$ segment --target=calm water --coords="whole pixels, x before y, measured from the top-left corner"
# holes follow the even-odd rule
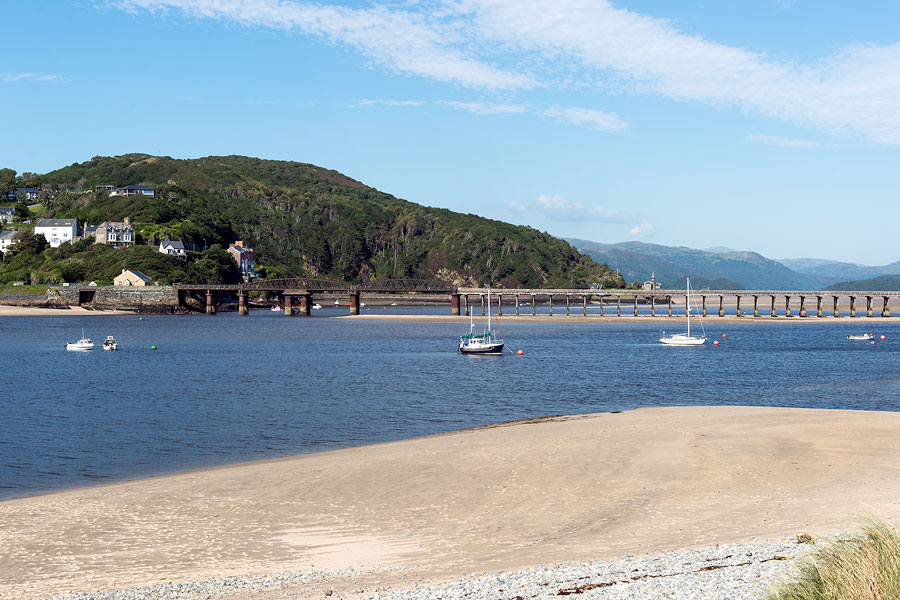
[[[888,339],[873,345],[845,340],[847,333],[860,333],[872,325],[802,323],[790,324],[717,324],[714,317],[705,320],[708,333],[721,341],[720,347],[668,348],[656,343],[659,327],[680,331],[681,325],[640,322],[589,324],[563,316],[551,323],[502,322],[503,334],[511,350],[524,349],[525,356],[463,357],[455,353],[456,337],[468,327],[466,322],[432,324],[321,319],[337,309],[323,309],[313,318],[291,318],[261,310],[244,319],[233,315],[173,317],[120,316],[3,318],[0,322],[0,349],[6,374],[0,387],[0,498],[266,457],[283,456],[410,437],[492,423],[553,414],[600,412],[655,405],[726,404],[900,410],[900,325],[885,323],[874,330]],[[119,352],[66,353],[63,344],[81,337],[82,328],[97,343],[110,333],[119,340]],[[448,308],[389,310],[446,314]]]

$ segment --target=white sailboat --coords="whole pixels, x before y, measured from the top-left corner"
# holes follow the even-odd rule
[[[691,291],[689,278],[687,278],[686,285],[686,303],[687,325],[687,332],[674,334],[667,336],[664,331],[659,341],[665,345],[696,346],[704,344],[707,338],[702,326],[702,321],[700,321],[701,329],[704,335],[698,336],[691,336]]]
[[[480,333],[475,333],[475,327],[473,318],[470,312],[470,328],[469,333],[461,336],[459,341],[458,352],[462,354],[483,355],[501,355],[504,348],[504,343],[498,332],[491,331],[490,294],[488,290],[487,299],[487,328]]]

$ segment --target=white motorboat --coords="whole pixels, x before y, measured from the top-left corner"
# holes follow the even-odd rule
[[[664,331],[659,340],[663,345],[689,346],[699,346],[705,343],[707,338],[704,331],[702,336],[691,335],[691,291],[689,278],[686,279],[686,304],[687,326],[687,332],[668,335],[666,335]],[[700,321],[701,327],[703,331],[702,321]]]
[[[863,333],[865,334],[852,335],[848,335],[847,338],[849,340],[860,340],[867,341],[875,339],[875,333]]]
[[[92,341],[84,335],[84,331],[83,330],[81,339],[73,343],[66,343],[65,349],[69,351],[89,351],[93,349],[94,345]]]
[[[270,310],[273,312],[282,312],[283,309],[279,306],[277,305],[273,305]]]
[[[315,302],[312,306],[312,309],[317,310],[321,309],[322,307],[320,304],[316,303]]]
[[[495,331],[491,331],[490,292],[488,292],[487,303],[487,327],[480,333],[475,333],[475,326],[470,313],[470,328],[469,333],[461,336],[459,341],[458,352],[462,354],[477,355],[501,355],[504,348],[504,343],[500,334],[499,329]]]
[[[107,336],[103,343],[102,347],[104,351],[113,351],[117,350],[117,343],[116,339],[112,336]]]

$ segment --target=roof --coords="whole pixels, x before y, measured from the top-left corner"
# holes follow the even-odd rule
[[[128,185],[130,186],[125,186],[117,188],[116,187],[116,191],[121,190],[130,190],[151,191],[155,191],[153,187],[149,186],[144,186]]]
[[[2,206],[4,207],[0,207],[0,214],[14,214],[15,212],[15,208],[13,207],[8,207]]]
[[[184,243],[180,241],[166,240],[161,241],[161,247],[169,246],[173,249],[178,250],[184,250],[185,248]]]
[[[16,230],[3,230],[0,234],[0,239],[10,240],[13,239],[17,232]]]
[[[77,219],[39,219],[35,226],[38,227],[70,227],[74,225],[77,226]]]
[[[152,282],[151,278],[139,271],[130,269],[128,270],[123,270],[120,276],[124,274],[129,273],[141,279],[146,282]]]
[[[30,193],[38,193],[41,191],[39,188],[29,187],[17,187],[16,186],[15,191],[19,192]]]

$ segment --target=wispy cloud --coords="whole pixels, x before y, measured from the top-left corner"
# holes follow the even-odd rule
[[[629,233],[633,236],[644,234],[648,234],[652,233],[656,230],[653,225],[645,222],[630,229]]]
[[[782,137],[762,134],[749,134],[746,139],[753,142],[762,144],[785,147],[802,148],[819,148],[823,146],[820,143],[796,139]]]
[[[350,107],[369,106],[405,107],[419,107],[423,105],[424,101],[408,100],[378,99],[360,99]]]
[[[55,75],[32,73],[18,73],[20,74],[7,75],[2,77],[2,80],[8,82],[26,81],[41,82],[64,82],[69,80],[63,76]]]
[[[616,115],[611,113],[606,113],[596,110],[584,108],[570,107],[554,107],[543,110],[542,114],[548,117],[564,122],[577,125],[588,125],[595,129],[603,131],[619,131],[628,128],[628,123]]]
[[[518,114],[523,113],[527,110],[524,106],[511,104],[496,104],[481,102],[443,101],[438,103],[448,106],[480,115],[511,114]]]
[[[526,202],[514,201],[509,204],[510,210],[521,215],[538,214],[556,221],[571,222],[620,222],[628,218],[618,210],[602,206],[570,201],[560,195],[540,195],[534,202]]]
[[[722,108],[734,107],[775,119],[804,124],[834,133],[855,135],[875,143],[900,144],[900,43],[885,45],[864,44],[848,46],[808,64],[791,62],[680,31],[675,22],[615,7],[610,0],[423,0],[416,2],[376,1],[361,8],[292,0],[104,0],[110,5],[133,12],[167,13],[193,19],[214,19],[242,26],[287,30],[321,38],[331,43],[347,45],[390,71],[476,88],[520,91],[538,87],[566,87],[578,82],[608,93],[612,90],[661,96],[680,101],[694,101]],[[597,112],[593,114],[557,108],[545,115],[613,132],[628,125],[620,116]]]

